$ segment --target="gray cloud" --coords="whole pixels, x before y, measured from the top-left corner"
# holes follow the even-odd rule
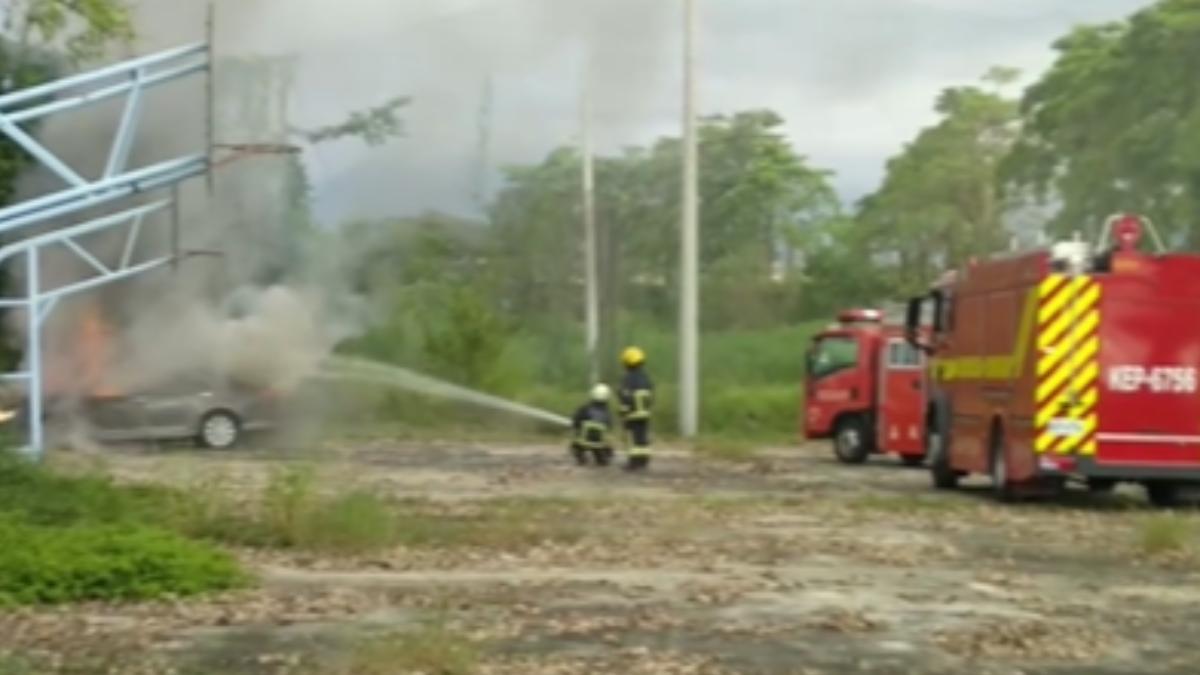
[[[327,221],[436,208],[468,212],[480,161],[477,132],[484,78],[493,77],[492,147],[486,163],[493,176],[500,165],[538,160],[550,148],[576,139],[583,74],[590,71],[595,93],[598,142],[604,150],[647,141],[679,129],[679,3],[674,0],[344,0],[241,0],[222,2],[218,49],[228,54],[296,52],[300,59],[292,112],[300,124],[322,123],[400,93],[416,98],[407,115],[409,139],[371,150],[351,141],[309,150],[306,156],[315,185],[319,215]],[[772,107],[786,117],[794,144],[818,165],[836,170],[838,189],[851,200],[877,185],[884,161],[933,118],[932,101],[941,88],[973,81],[993,64],[1013,65],[1035,73],[1051,62],[1050,42],[1078,23],[1118,20],[1149,0],[824,0],[702,0],[702,105],[705,112],[725,112],[752,107]],[[175,0],[142,0],[172,18],[170,30],[158,30],[151,39],[164,45],[200,35],[199,13],[188,20]]]

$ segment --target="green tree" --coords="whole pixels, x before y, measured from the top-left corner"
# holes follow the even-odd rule
[[[113,44],[129,43],[135,35],[130,5],[124,0],[8,0],[6,19],[8,36],[22,49],[41,46],[54,48],[60,45],[65,56],[76,62],[85,61],[100,56]]]
[[[815,169],[791,147],[782,132],[783,119],[771,111],[752,111],[705,119],[700,129],[702,222],[701,265],[705,274],[722,277],[722,287],[731,290],[730,300],[758,290],[770,294],[777,264],[787,250],[802,244],[805,233],[838,214],[839,205],[826,172]],[[673,317],[678,261],[681,147],[678,138],[663,138],[649,148],[631,147],[618,156],[599,158],[596,163],[597,221],[601,234],[602,273],[617,280],[610,290],[624,309],[663,318]],[[580,156],[572,149],[557,149],[541,165],[509,169],[508,182],[491,211],[496,237],[496,264],[505,267],[505,295],[523,315],[547,314],[578,318],[581,309],[582,255],[580,216]],[[722,325],[744,324],[733,306],[722,315],[709,312]]]
[[[853,218],[840,218],[830,222],[814,235],[805,250],[805,271],[801,291],[802,316],[812,319],[825,319],[832,316],[839,310],[854,306],[873,306],[882,299],[897,295],[897,288],[888,270],[871,256],[874,248],[869,240],[871,235]]]
[[[301,136],[310,143],[315,144],[349,138],[359,138],[370,146],[378,146],[403,135],[404,131],[403,122],[399,115],[399,111],[411,103],[411,97],[402,96],[393,98],[380,105],[360,111],[353,111],[345,121],[311,130],[293,128],[292,132]]]
[[[582,294],[582,246],[580,236],[580,157],[573,149],[554,150],[540,165],[508,168],[505,173],[507,186],[497,197],[491,209],[495,262],[501,269],[499,276],[505,283],[498,290],[512,311],[524,317],[550,314],[561,317],[576,317]]]
[[[997,88],[963,87],[946,89],[939,97],[935,108],[942,120],[921,132],[900,154],[889,161],[882,188],[862,201],[852,242],[855,248],[852,257],[888,270],[894,277],[893,294],[904,295],[922,289],[941,268],[959,265],[972,256],[986,254],[1005,247],[1011,234],[1004,224],[1007,207],[999,192],[999,168],[1019,134],[1016,103],[1003,96],[998,89],[1015,78],[1015,71],[994,68],[984,79]]]
[[[1053,45],[1059,56],[1051,69],[1025,93],[1021,106],[1024,129],[1020,140],[1005,166],[1006,186],[1015,193],[1028,193],[1059,207],[1051,227],[1060,236],[1076,231],[1095,232],[1106,216],[1118,211],[1138,211],[1153,218],[1168,237],[1194,247],[1200,245],[1200,231],[1190,226],[1200,218],[1200,80],[1196,77],[1195,64],[1200,62],[1200,0],[1162,0],[1122,22],[1078,28]]]
[[[7,30],[0,32],[0,92],[31,86],[51,79],[62,71],[67,63],[74,63],[98,56],[108,45],[129,41],[134,35],[129,7],[121,0],[10,0],[5,15]],[[13,197],[17,178],[32,159],[5,136],[0,136],[0,205],[8,203]]]

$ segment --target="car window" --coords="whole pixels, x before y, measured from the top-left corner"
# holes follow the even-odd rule
[[[822,378],[837,372],[857,366],[859,357],[859,341],[853,337],[831,336],[822,338],[815,343],[809,363],[809,374],[814,378]]]

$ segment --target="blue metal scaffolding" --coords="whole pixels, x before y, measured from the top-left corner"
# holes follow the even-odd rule
[[[65,184],[57,191],[0,208],[0,236],[10,243],[0,247],[0,264],[25,263],[25,284],[19,295],[0,298],[0,308],[23,309],[27,313],[24,370],[3,375],[0,379],[24,382],[30,435],[25,451],[35,460],[41,457],[44,444],[42,327],[59,301],[64,297],[118,281],[167,265],[179,258],[177,217],[168,219],[174,229],[171,250],[148,256],[138,250],[149,217],[166,212],[174,216],[178,191],[172,190],[169,197],[44,233],[33,233],[35,227],[86,210],[113,205],[141,194],[175,186],[187,179],[210,171],[212,150],[211,121],[204,151],[141,167],[128,167],[130,155],[142,114],[146,89],[198,73],[207,73],[211,81],[211,49],[207,42],[162,52],[0,96],[0,131]],[[82,175],[38,141],[20,125],[125,95],[125,104],[101,175],[90,178]],[[44,284],[40,267],[49,249],[66,250],[85,264],[85,277],[60,285]],[[124,243],[117,260],[106,260],[91,247],[100,233],[110,233],[126,227]],[[211,118],[211,84],[207,88]]]

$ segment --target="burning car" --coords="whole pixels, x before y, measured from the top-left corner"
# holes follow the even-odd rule
[[[217,382],[211,379],[187,378],[173,381],[149,390],[123,395],[91,396],[83,401],[79,412],[89,428],[90,436],[100,442],[161,441],[193,440],[202,447],[221,449],[233,447],[248,433],[266,431],[275,427],[278,414],[278,398],[273,391]]]
[[[190,377],[173,379],[158,386],[135,392],[91,394],[75,400],[50,396],[46,402],[44,417],[48,423],[82,423],[88,437],[100,443],[193,441],[202,448],[224,449],[235,447],[247,434],[272,430],[276,427],[280,408],[279,396],[274,391],[223,382],[219,378]],[[10,411],[9,419],[0,423],[26,426],[27,408],[24,403],[15,411]]]

